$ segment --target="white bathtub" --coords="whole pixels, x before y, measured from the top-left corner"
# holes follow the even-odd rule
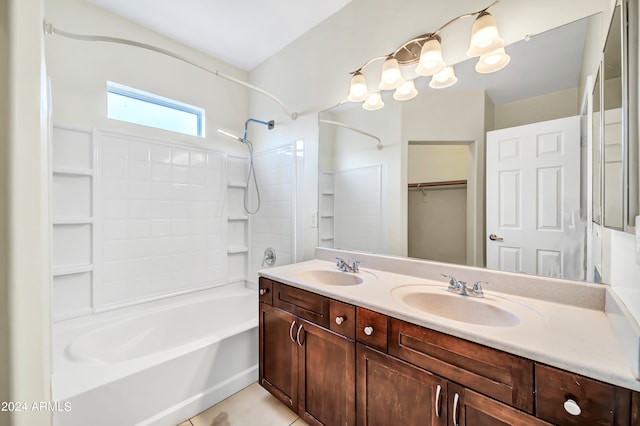
[[[54,326],[53,339],[53,397],[71,410],[54,413],[54,426],[84,426],[175,425],[256,381],[258,375],[257,292],[240,286],[232,286],[180,297],[173,301],[163,301],[144,308],[136,308],[96,315],[89,319],[70,320]]]

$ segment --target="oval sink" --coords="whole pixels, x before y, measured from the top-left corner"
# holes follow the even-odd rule
[[[476,298],[469,296],[463,296],[448,292],[442,287],[423,285],[414,285],[412,286],[404,286],[393,289],[391,294],[407,305],[424,313],[470,324],[493,327],[513,327],[519,325],[522,321],[523,314],[528,316],[533,310],[521,304],[488,295],[484,298]]]
[[[520,320],[516,315],[506,310],[479,300],[452,294],[441,294],[418,292],[406,294],[402,298],[403,302],[415,308],[430,314],[439,316],[458,321],[480,325],[496,327],[511,327],[519,324]]]
[[[327,285],[346,286],[362,284],[363,279],[357,275],[340,271],[326,270],[306,270],[308,271],[303,271],[297,274],[297,277],[301,280],[316,284]]]

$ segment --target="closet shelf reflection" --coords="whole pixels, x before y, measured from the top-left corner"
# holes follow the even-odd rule
[[[431,187],[439,187],[456,186],[460,186],[467,185],[467,180],[452,180],[450,181],[427,182],[415,183],[409,183],[408,186],[409,189],[419,189]]]

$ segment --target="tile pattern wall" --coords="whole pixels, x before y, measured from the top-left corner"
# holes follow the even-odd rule
[[[157,298],[246,280],[249,263],[249,217],[242,207],[248,161],[247,157],[229,156],[220,152],[124,135],[56,125],[53,130],[52,147],[52,283],[52,309],[54,322]]]
[[[225,223],[226,219],[224,209],[226,190],[225,154],[116,135],[98,133],[97,140],[100,173],[98,177],[98,253],[101,260],[98,272],[98,292],[95,296],[97,306],[103,308],[181,291],[226,283]]]
[[[283,265],[295,262],[295,236],[296,170],[296,149],[294,145],[263,152],[255,155],[254,161],[261,199],[261,206],[259,212],[252,217],[251,226],[251,266],[248,279],[257,283],[257,271],[267,265],[262,266],[263,255],[266,248],[271,247],[275,249],[276,255],[276,265]],[[255,189],[250,188],[251,195]]]
[[[336,171],[335,177],[334,228],[335,248],[371,252],[380,252],[380,246],[382,238],[382,207],[381,200],[382,192],[381,187],[382,165]]]

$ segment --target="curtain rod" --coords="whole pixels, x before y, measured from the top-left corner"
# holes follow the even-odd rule
[[[381,143],[381,139],[378,137],[364,131],[351,126],[344,123],[339,122],[330,120],[320,119],[319,122],[338,126],[343,127],[356,132],[374,139],[378,141],[377,148],[378,150],[382,150],[383,146]]]
[[[82,41],[105,42],[122,44],[140,48],[152,51],[169,56],[189,64],[223,79],[243,86],[266,96],[270,98],[280,105],[285,114],[295,121],[298,117],[298,112],[289,112],[283,103],[274,95],[260,88],[238,79],[223,73],[218,70],[213,70],[196,63],[185,57],[171,51],[148,44],[126,39],[106,36],[77,34],[61,30],[45,19],[43,23],[44,33],[48,35],[58,35],[72,39]]]

